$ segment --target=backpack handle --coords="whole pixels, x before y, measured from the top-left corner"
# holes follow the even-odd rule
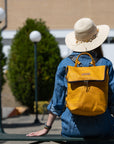
[[[89,63],[92,64],[94,67],[95,65],[95,61],[90,53],[84,52],[80,54],[79,54],[77,58],[76,59],[75,63],[75,67],[77,67],[77,65],[81,64],[79,60],[78,60],[81,55],[85,55],[85,54],[90,56],[90,57],[92,61]]]

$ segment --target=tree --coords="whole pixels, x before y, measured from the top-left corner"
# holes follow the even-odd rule
[[[45,24],[45,23],[41,18],[38,22],[36,19],[27,19],[23,27],[18,30],[13,40],[13,41],[9,55],[8,60],[8,72],[7,77],[8,75],[9,84],[13,93],[17,100],[19,100],[22,104],[26,105],[32,110],[33,108],[35,83],[34,78],[34,48],[33,44],[29,39],[29,35],[33,30],[37,30],[41,33],[42,37],[41,41],[37,44],[37,51],[38,77],[38,100],[50,100],[51,96],[52,96],[54,84],[54,80],[56,69],[58,64],[61,60],[60,55],[58,44],[55,39],[53,35],[50,34],[49,29]]]
[[[0,31],[0,71],[1,75],[0,73],[1,77],[0,79],[1,81],[1,88],[2,88],[5,82],[4,76],[4,72],[2,71],[4,71],[4,67],[6,63],[6,58],[4,53],[3,52],[3,47],[1,33],[1,29]]]

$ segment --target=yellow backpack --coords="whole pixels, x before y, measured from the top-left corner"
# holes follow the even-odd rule
[[[108,102],[108,84],[109,78],[108,73],[108,69],[105,65],[101,66],[95,66],[95,62],[92,56],[88,53],[81,53],[77,58],[75,62],[75,66],[68,66],[67,69],[67,75],[66,77],[68,85],[67,91],[66,102],[66,107],[68,107],[71,112],[72,113],[77,115],[88,116],[94,116],[99,115],[105,112],[107,108]],[[77,67],[78,64],[80,64],[79,60],[78,60],[81,55],[85,55],[86,54],[90,56],[92,60],[91,63],[94,66],[86,67]]]

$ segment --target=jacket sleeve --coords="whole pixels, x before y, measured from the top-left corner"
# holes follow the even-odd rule
[[[113,67],[111,62],[110,61],[109,70],[109,90],[108,95],[109,93],[109,101],[108,102],[109,108],[112,114],[114,114],[114,72]]]
[[[55,84],[53,94],[53,96],[51,100],[49,105],[48,105],[47,109],[53,113],[54,114],[60,116],[64,110],[65,106],[65,102],[66,90],[66,85],[65,87],[66,80],[65,75],[66,71],[65,73],[65,68],[62,63],[60,63],[57,69],[57,71],[55,77]]]

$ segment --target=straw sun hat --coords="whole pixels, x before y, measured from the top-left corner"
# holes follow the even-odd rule
[[[100,46],[106,39],[108,35],[110,29],[108,25],[100,25],[96,26],[93,21],[89,18],[82,18],[80,19],[75,23],[74,28],[74,32],[72,32],[66,35],[65,41],[68,48],[72,49],[74,51],[81,52],[90,51]]]

